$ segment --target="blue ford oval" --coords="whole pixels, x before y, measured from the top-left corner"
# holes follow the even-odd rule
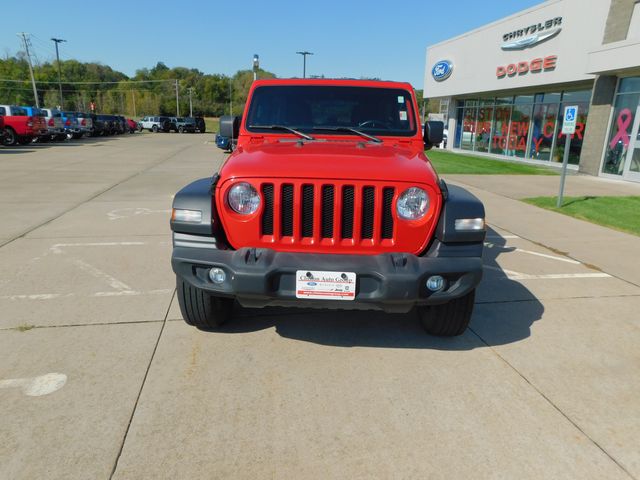
[[[433,66],[432,70],[432,74],[433,78],[437,81],[442,81],[447,79],[451,75],[453,68],[453,64],[447,60],[443,60],[438,62]]]

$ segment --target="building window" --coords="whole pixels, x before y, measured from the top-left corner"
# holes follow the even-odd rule
[[[569,162],[576,165],[579,161],[591,94],[590,90],[540,93],[533,95],[522,95],[511,97],[476,99],[460,102],[458,111],[455,147],[467,150],[537,160],[562,162],[564,150],[564,137],[559,131],[564,105],[578,105],[579,111],[576,133],[571,138]]]
[[[638,106],[640,102],[640,77],[621,78],[619,85],[618,90],[615,100],[613,114],[609,134],[605,148],[605,155],[602,170],[603,173],[618,175],[622,175],[627,152],[631,143],[631,135]]]

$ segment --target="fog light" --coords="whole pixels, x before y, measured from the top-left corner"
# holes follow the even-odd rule
[[[219,268],[212,268],[209,272],[209,277],[212,282],[219,285],[220,284],[224,283],[226,279],[226,275],[225,271]]]
[[[444,278],[443,277],[438,275],[435,275],[428,278],[426,284],[427,289],[431,291],[436,292],[442,290],[444,286],[445,282]]]

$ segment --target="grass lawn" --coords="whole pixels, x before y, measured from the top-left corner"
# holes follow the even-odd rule
[[[617,197],[609,196],[595,197],[588,196],[584,197],[564,197],[561,209],[556,208],[557,197],[538,197],[523,199],[527,203],[551,210],[594,223],[637,235],[640,235],[640,196],[623,196]]]
[[[209,117],[205,117],[204,120],[205,120],[206,132],[209,133],[215,133],[219,131],[219,118]]]
[[[434,166],[438,174],[493,174],[516,175],[557,175],[556,171],[550,168],[542,167],[526,164],[481,157],[449,152],[438,149],[431,149],[425,153]]]

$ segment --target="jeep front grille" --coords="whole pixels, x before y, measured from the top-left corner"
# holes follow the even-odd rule
[[[320,182],[316,183],[300,182],[285,183],[263,183],[261,188],[264,204],[261,217],[261,236],[274,236],[273,241],[283,240],[287,243],[338,242],[344,245],[359,243],[364,240],[373,246],[384,240],[392,241],[394,237],[394,217],[392,212],[395,187],[382,185],[356,185]]]

